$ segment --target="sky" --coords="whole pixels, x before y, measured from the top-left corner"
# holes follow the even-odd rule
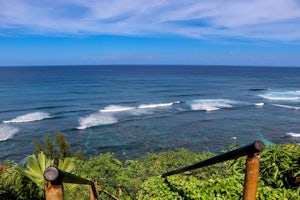
[[[0,66],[56,65],[100,65],[139,64],[155,65],[161,64],[174,65],[234,65],[257,66],[300,66],[300,0],[163,0],[25,0],[0,0]]]

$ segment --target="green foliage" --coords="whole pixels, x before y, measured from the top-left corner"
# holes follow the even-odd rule
[[[15,197],[10,199],[44,199],[44,187],[46,182],[44,179],[43,175],[46,168],[52,165],[52,161],[46,157],[44,153],[40,152],[36,157],[34,154],[25,158],[22,165],[10,164],[9,168],[1,173],[0,196],[1,200],[3,194],[13,196]],[[58,168],[64,171],[71,172],[75,172],[75,166],[70,157],[63,160],[59,160],[58,164]]]
[[[84,161],[84,160],[75,159],[76,166],[78,166],[78,174],[90,180],[94,180],[92,179],[97,178],[99,179],[100,188],[103,189],[110,191],[110,193],[114,195],[118,195],[117,185],[118,186],[119,185],[117,182],[118,177],[120,176],[123,169],[123,163],[113,156],[114,155],[110,153],[106,153],[104,154],[99,154],[99,155]],[[104,198],[111,199],[107,196],[102,195],[102,199]]]
[[[299,167],[300,150],[299,146],[291,144],[287,144],[285,145],[276,145],[278,146],[273,145],[267,148],[260,154],[261,158],[261,167],[260,171],[261,177],[263,177],[262,181],[267,185],[271,186],[275,188],[282,188],[280,187],[290,188],[295,187],[293,183],[295,176],[300,175],[300,165]]]
[[[86,160],[82,160],[77,158],[63,158],[58,164],[59,168],[73,173],[87,179],[99,178],[99,189],[107,191],[122,200],[137,199],[145,200],[149,199],[164,200],[183,199],[187,200],[202,199],[241,199],[243,194],[244,171],[246,159],[245,157],[234,160],[221,163],[177,175],[170,176],[165,179],[160,177],[165,172],[196,163],[214,156],[214,154],[207,152],[197,154],[184,149],[177,149],[176,151],[164,152],[156,154],[150,153],[144,157],[133,160],[129,160],[123,163],[110,153],[100,154],[92,158]],[[300,186],[295,183],[296,178],[300,176],[300,171],[299,160],[300,150],[299,146],[288,144],[267,147],[260,155],[261,159],[260,175],[257,195],[257,199],[299,199]],[[32,156],[26,160],[22,173],[17,168],[15,164],[7,161],[8,170],[0,172],[0,199],[5,196],[5,199],[38,199],[43,197],[40,195],[42,184],[35,175],[43,171],[41,166],[46,166],[47,158],[43,158]],[[65,184],[65,199],[89,199],[89,191],[88,186]],[[110,199],[112,198],[102,192],[99,199]],[[48,140],[46,143],[49,149],[53,148]],[[56,150],[62,155],[63,151]]]
[[[25,163],[24,167],[23,167],[16,165],[16,169],[21,173],[23,174],[33,182],[43,191],[45,183],[45,181],[43,175],[45,169],[51,165],[51,160],[47,159],[44,153],[42,152],[40,153],[39,153],[37,157],[34,154],[29,156],[25,159]]]
[[[44,152],[47,158],[51,159],[49,160],[54,160],[54,164],[56,167],[58,163],[58,159],[63,160],[68,157],[78,157],[79,159],[83,159],[84,157],[83,153],[80,151],[75,152],[72,156],[70,149],[70,145],[65,141],[63,133],[59,132],[55,132],[55,141],[53,142],[52,143],[50,135],[45,136],[45,143],[44,145],[40,143],[37,139],[34,139],[34,149],[36,153]]]
[[[39,196],[39,191],[40,191],[36,184],[33,182],[21,172],[18,168],[19,166],[15,164],[11,165],[9,165],[8,169],[4,171],[0,172],[0,199],[6,199],[27,200],[36,200],[43,199],[43,197]]]
[[[163,200],[183,199],[188,200],[208,200],[213,199],[220,200],[227,199],[238,200],[242,199],[243,191],[243,181],[244,177],[243,175],[237,176],[232,176],[225,179],[216,179],[200,180],[194,177],[191,177],[187,180],[183,180],[179,175],[168,177],[165,181],[165,179],[158,177],[149,178],[148,180],[144,182],[139,191],[138,196],[138,200],[154,200],[152,199]],[[275,189],[269,186],[259,186],[257,194],[257,200],[274,199],[286,200],[290,199],[294,200],[299,199],[299,188],[295,190],[280,188]]]
[[[62,133],[58,132],[56,132],[55,137],[55,142],[58,147],[59,151],[59,159],[60,159],[64,160],[63,159],[71,156],[70,150],[70,146],[64,139],[64,135]]]
[[[192,173],[187,176],[182,175],[170,176],[164,181],[161,177],[150,178],[143,183],[138,194],[138,199],[186,199],[190,200],[195,199],[242,199],[243,189],[244,174],[246,158],[245,157],[232,161],[227,161],[223,171],[214,166],[202,168],[205,169],[210,168],[213,177],[205,176],[202,178],[197,174]],[[267,147],[264,152],[260,153],[261,158],[260,177],[257,195],[257,199],[299,199],[299,194],[300,188],[294,182],[300,174],[299,158],[300,152],[299,146],[289,144],[287,145],[280,145]]]
[[[122,168],[123,163],[113,156],[114,155],[110,153],[106,153],[104,154],[100,154],[86,161],[81,160],[77,160],[75,164],[79,167],[78,169],[81,174],[85,174],[86,175],[90,178],[100,178],[98,177],[114,180],[117,178],[118,174]]]
[[[203,199],[207,200],[214,199],[241,199],[242,195],[243,187],[243,177],[231,177],[224,179],[217,178],[217,179],[200,180],[195,177],[191,176],[187,180],[183,180],[181,176],[172,176],[165,179],[165,180],[159,177],[154,178],[147,181],[142,185],[142,190],[139,191],[138,199],[163,199],[167,200],[178,199]],[[158,189],[153,190],[155,186]]]
[[[299,188],[298,188],[294,190],[283,188],[275,188],[268,186],[260,186],[262,187],[258,187],[257,195],[257,199],[263,200],[267,199],[282,200],[298,200],[299,198],[300,191]]]

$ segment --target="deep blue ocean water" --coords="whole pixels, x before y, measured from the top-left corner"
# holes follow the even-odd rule
[[[81,149],[87,156],[93,156],[103,152],[113,152],[121,159],[130,159],[142,156],[149,152],[160,152],[182,147],[198,152],[205,150],[217,152],[231,144],[233,135],[238,137],[238,144],[242,145],[250,143],[256,140],[262,140],[265,144],[293,142],[300,143],[300,68],[274,67],[240,67],[218,66],[45,66],[41,67],[0,67],[0,161],[7,159],[13,159],[17,161],[33,153],[33,138],[44,142],[44,137],[57,131],[63,132],[73,151]]]

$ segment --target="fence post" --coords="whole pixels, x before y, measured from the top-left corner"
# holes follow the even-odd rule
[[[50,180],[49,182],[48,180],[45,186],[45,192],[46,200],[64,200],[63,184],[61,182],[56,184],[51,184]]]
[[[55,167],[51,166],[47,168],[46,168],[44,172],[44,178],[47,182],[47,184],[45,188],[46,194],[46,200],[63,200],[63,187],[62,183],[66,183],[81,184],[90,185],[90,199],[93,200],[97,200],[97,192],[93,181],[88,180],[75,175],[67,172],[65,172]]]
[[[258,155],[251,155],[253,156],[248,156],[246,162],[246,168],[244,185],[243,198],[243,200],[255,200],[256,198],[257,189],[259,172],[260,162],[260,156]]]
[[[90,200],[97,200],[98,198],[98,197],[94,195],[97,194],[98,179],[99,178],[94,178],[94,183],[90,185]]]

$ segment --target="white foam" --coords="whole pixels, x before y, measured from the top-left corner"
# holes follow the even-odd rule
[[[300,99],[300,92],[298,91],[269,91],[265,94],[257,95],[265,99],[277,101],[299,101]]]
[[[299,110],[300,108],[300,107],[287,105],[279,104],[271,104],[274,106],[284,108],[292,109]]]
[[[142,109],[150,109],[164,107],[169,107],[173,105],[175,103],[173,102],[169,103],[165,103],[151,104],[143,104],[138,106],[137,108]]]
[[[255,106],[258,107],[263,107],[264,105],[264,103],[262,102],[258,103],[255,103]]]
[[[300,133],[296,133],[290,132],[285,134],[288,135],[292,137],[300,137]]]
[[[189,102],[191,110],[203,110],[208,112],[218,110],[222,108],[230,108],[233,106],[229,104],[234,104],[238,102],[236,102],[231,100],[223,99],[200,99],[198,100],[193,100],[190,102]]]
[[[124,106],[116,105],[110,105],[106,107],[103,109],[99,111],[104,113],[108,112],[120,112],[129,111],[135,109],[135,107]]]
[[[141,115],[146,115],[153,114],[154,110],[152,109],[148,109],[136,108],[134,109],[129,111],[131,115],[138,115],[136,116]]]
[[[97,114],[92,114],[88,116],[80,118],[79,119],[79,127],[78,125],[77,129],[84,129],[96,126],[104,125],[113,124],[118,122],[118,119],[111,115],[107,114],[99,113],[95,113]]]
[[[0,141],[4,141],[9,139],[13,137],[13,135],[17,133],[18,131],[19,133],[19,128],[18,128],[4,124],[0,124]]]
[[[19,116],[10,120],[4,121],[2,122],[7,123],[21,123],[28,122],[39,121],[45,119],[50,118],[50,114],[45,112],[32,112],[34,113],[30,113],[23,115]]]

